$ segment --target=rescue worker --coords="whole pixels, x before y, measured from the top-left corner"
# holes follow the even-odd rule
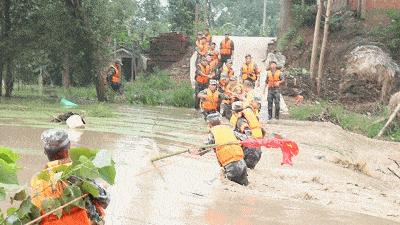
[[[221,41],[220,46],[221,64],[219,65],[223,66],[226,61],[233,58],[234,50],[234,42],[230,39],[229,34],[230,33],[225,33],[225,38]]]
[[[107,74],[107,81],[109,81],[110,85],[113,90],[121,95],[123,95],[122,87],[121,82],[121,68],[122,64],[121,60],[117,59],[118,60],[115,60],[114,64],[110,66],[110,67]]]
[[[275,106],[275,119],[279,120],[280,110],[280,85],[285,81],[285,77],[282,71],[278,69],[277,68],[277,63],[271,60],[270,64],[269,68],[270,68],[267,72],[266,86],[268,89],[268,95],[267,99],[268,103],[268,119],[271,120],[273,116],[273,103]],[[265,88],[264,90],[264,95],[265,93]]]
[[[208,87],[209,79],[215,76],[216,75],[212,73],[210,67],[206,58],[203,58],[199,64],[197,66],[195,80],[196,81],[195,86],[195,100],[196,98],[195,104],[195,108],[198,109],[200,108],[200,101],[198,97],[197,96],[200,92]]]
[[[262,100],[261,97],[254,97],[252,101],[251,102],[250,106],[254,113],[258,119],[259,121],[260,119],[261,104]]]
[[[207,56],[209,48],[209,44],[207,43],[206,38],[205,36],[202,36],[200,40],[200,42],[198,46],[196,47],[197,55],[197,61],[201,60],[202,58]]]
[[[218,113],[214,113],[207,116],[207,120],[209,132],[208,144],[220,144],[221,146],[216,147],[214,150],[216,154],[217,159],[220,165],[224,170],[225,177],[232,181],[242,185],[248,186],[247,171],[246,164],[244,160],[244,154],[241,146],[237,144],[222,145],[238,141],[231,127],[227,125],[221,125],[221,115]]]
[[[208,88],[200,92],[197,96],[201,101],[201,105],[202,113],[204,117],[205,120],[207,116],[208,115],[217,112],[219,109],[219,105],[220,99],[223,99],[224,97],[217,89],[218,82],[215,80],[210,80]]]
[[[216,48],[216,44],[213,42],[212,42],[209,49],[209,55],[211,56],[214,63],[214,64],[218,66],[220,61],[220,55],[217,49]]]
[[[233,67],[233,63],[231,59],[228,59],[223,67],[221,74],[229,77],[230,78],[234,76],[234,71],[232,65]]]
[[[199,48],[201,44],[201,40],[203,36],[203,33],[202,32],[198,32],[196,38],[196,48]]]
[[[229,85],[229,79],[228,77],[223,75],[223,77],[222,75],[219,81],[218,90],[218,91],[224,95],[224,99],[221,98],[219,102],[220,113],[223,117],[225,115],[225,111],[226,107],[230,107],[229,98],[229,94],[227,90],[227,86]],[[228,104],[229,106],[227,106]]]
[[[33,177],[31,181],[32,197],[32,203],[41,210],[43,215],[45,212],[42,207],[42,203],[45,199],[52,198],[58,198],[63,194],[63,190],[69,185],[78,181],[78,177],[70,177],[67,182],[58,180],[54,182],[56,174],[53,170],[58,168],[58,167],[71,165],[72,163],[69,157],[70,141],[67,134],[64,130],[54,129],[43,131],[41,139],[44,144],[44,152],[48,158],[49,162],[47,163],[45,171],[50,175],[49,181],[41,179],[39,175]],[[104,209],[108,206],[109,200],[107,193],[104,189],[94,182],[91,184],[98,189],[100,196],[95,198],[93,196],[89,195],[86,200],[86,208],[73,207],[68,214],[64,212],[60,218],[54,215],[50,215],[44,218],[39,224],[43,225],[91,225],[104,224]]]
[[[209,28],[206,28],[204,31],[204,35],[206,39],[207,43],[211,44],[212,40],[212,36],[209,30]]]
[[[218,71],[218,62],[214,60],[213,59],[213,55],[209,54],[206,57],[208,63],[210,67],[210,72],[215,74],[216,76],[215,75],[214,79],[219,79],[218,73],[217,69]]]
[[[245,94],[245,96],[243,100],[243,104],[245,108],[250,105],[253,100],[255,96],[254,85],[255,84],[250,81],[246,80],[245,82],[244,80],[243,86]]]
[[[253,62],[252,58],[253,57],[249,54],[245,56],[245,62],[243,65],[241,69],[241,76],[242,82],[246,81],[247,80],[252,82],[258,86],[259,86],[259,81],[260,71],[257,65]]]
[[[263,133],[262,129],[261,124],[251,108],[243,108],[243,102],[237,101],[232,104],[232,116],[230,120],[231,125],[234,127],[236,132],[242,134],[242,136],[238,136],[241,140],[245,140],[249,138],[253,138],[258,139],[263,138]],[[254,169],[256,165],[259,161],[262,155],[261,148],[244,148],[244,155],[245,155],[244,159],[248,168],[250,169]]]

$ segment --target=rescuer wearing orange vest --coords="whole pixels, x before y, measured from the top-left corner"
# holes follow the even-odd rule
[[[209,44],[206,40],[206,37],[204,36],[202,36],[200,40],[200,42],[198,46],[196,47],[197,55],[197,61],[201,60],[204,56],[205,58],[208,53],[209,49]]]
[[[219,109],[219,105],[220,101],[224,98],[223,94],[218,91],[217,88],[218,82],[215,80],[210,80],[210,83],[208,88],[200,92],[197,96],[201,101],[201,106],[202,112],[204,116],[204,119],[206,119],[207,115],[217,112]]]
[[[236,129],[234,130],[242,135],[238,136],[241,140],[245,140],[249,138],[259,139],[264,137],[264,134],[262,126],[259,120],[251,108],[244,108],[242,102],[237,101],[232,104],[232,110],[233,114],[230,120],[231,125]],[[253,170],[260,159],[262,153],[260,148],[244,148],[244,155],[245,155],[244,159],[248,168]]]
[[[223,67],[221,74],[221,75],[226,76],[228,76],[230,78],[234,76],[234,71],[232,65],[233,67],[233,63],[231,59],[228,59]]]
[[[197,66],[195,80],[195,97],[196,99],[195,104],[195,108],[198,109],[200,108],[200,101],[198,97],[197,97],[200,92],[207,88],[209,83],[209,79],[214,78],[216,74],[211,72],[211,69],[206,57],[205,57],[203,58],[202,58],[200,63]]]
[[[211,44],[212,40],[212,36],[209,30],[209,28],[206,28],[204,31],[204,35],[208,44]]]
[[[210,46],[209,53],[209,54],[212,58],[212,62],[213,61],[215,65],[219,65],[220,59],[220,55],[217,49],[216,50],[216,45],[213,41]]]
[[[45,170],[49,173],[50,177],[49,181],[42,179],[39,175],[32,178],[31,183],[32,195],[32,203],[41,210],[43,215],[46,212],[42,208],[42,202],[47,199],[52,198],[58,198],[62,195],[63,191],[69,184],[75,182],[70,179],[68,184],[63,181],[54,181],[56,174],[52,169],[66,165],[68,166],[72,164],[69,155],[70,141],[66,132],[58,129],[45,130],[41,136],[41,138],[44,144],[44,151],[50,161],[46,166]],[[40,225],[95,225],[104,223],[104,209],[108,206],[109,200],[106,190],[93,182],[93,185],[99,189],[100,196],[95,198],[90,195],[87,197],[86,204],[86,208],[73,207],[70,211],[70,213],[63,212],[62,216],[59,218],[53,214],[46,217],[41,220]]]
[[[225,37],[224,40],[221,41],[220,46],[221,64],[219,65],[223,66],[225,62],[229,59],[232,59],[232,57],[234,53],[234,42],[230,39],[229,34],[230,33],[225,33]]]
[[[239,144],[235,144],[238,140],[234,132],[230,126],[226,125],[221,125],[221,115],[218,113],[214,113],[207,116],[207,121],[209,129],[209,133],[208,144],[216,144],[221,146],[214,148],[215,153],[220,166],[224,168],[224,173],[226,178],[241,185],[248,185],[247,172],[246,164],[244,160],[244,154],[242,148]]]
[[[253,62],[252,58],[253,57],[249,54],[245,56],[245,62],[242,67],[241,70],[241,76],[242,82],[243,82],[247,80],[252,82],[258,86],[260,71],[257,65]]]
[[[268,95],[267,99],[268,103],[268,116],[269,120],[271,120],[273,116],[273,104],[275,104],[275,119],[279,120],[280,108],[280,85],[285,81],[285,77],[282,71],[278,69],[277,70],[277,66],[276,62],[272,61],[271,61],[269,66],[270,70],[267,71],[266,87],[268,88]],[[264,92],[265,94],[265,90],[264,88]]]
[[[114,64],[110,66],[109,70],[107,74],[107,79],[110,83],[111,88],[116,92],[117,92],[122,95],[123,93],[121,86],[121,68],[122,64],[121,60],[117,59],[118,60],[115,60]]]

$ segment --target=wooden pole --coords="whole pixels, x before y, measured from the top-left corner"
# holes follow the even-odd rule
[[[318,70],[317,87],[317,94],[320,95],[321,93],[321,82],[323,77],[323,73],[325,57],[328,40],[329,32],[330,17],[331,17],[332,6],[333,0],[328,0],[326,14],[325,22],[324,27],[324,32],[322,44]]]
[[[317,0],[318,10],[316,17],[315,28],[314,33],[314,37],[313,42],[311,59],[310,64],[310,77],[312,81],[315,79],[315,70],[317,58],[317,51],[320,40],[320,27],[323,3],[323,1],[321,0]]]
[[[377,138],[381,137],[384,133],[387,128],[392,122],[396,116],[397,114],[398,112],[399,114],[400,109],[400,105],[399,103],[393,112],[390,116],[384,127],[382,128],[376,137]]]

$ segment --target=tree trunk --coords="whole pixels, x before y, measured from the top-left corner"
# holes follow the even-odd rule
[[[3,62],[1,58],[0,61],[0,96],[2,96],[2,92],[3,80]]]
[[[102,71],[98,73],[96,83],[96,92],[98,100],[98,101],[103,102],[107,101],[106,92],[107,87],[106,76],[107,71]]]
[[[362,7],[362,0],[357,0],[357,17],[361,18],[361,10],[362,12],[361,8],[362,9],[361,5]]]
[[[331,15],[332,7],[332,1],[334,0],[328,0],[326,14],[325,22],[324,27],[324,32],[321,50],[319,64],[318,70],[317,87],[317,94],[320,95],[321,93],[321,83],[323,76],[324,65],[326,50],[327,45],[328,41],[329,31],[329,23]]]
[[[10,59],[7,63],[6,67],[5,84],[5,97],[11,97],[12,95],[14,81],[13,76],[13,65],[11,60]]]
[[[278,38],[282,38],[288,31],[291,26],[291,17],[292,1],[290,0],[281,0],[280,18],[279,27]]]
[[[70,63],[69,56],[68,54],[64,57],[63,64],[62,75],[62,79],[63,87],[65,88],[69,88],[70,86],[70,81],[71,83],[70,76]]]
[[[322,11],[323,4],[323,0],[317,0],[318,10],[316,17],[315,28],[314,33],[314,37],[313,42],[311,59],[310,64],[310,77],[313,83],[316,84],[314,83],[315,75],[315,71],[317,60],[317,52],[320,40],[320,27]]]
[[[12,57],[10,53],[10,49],[6,49],[4,56],[3,54],[3,59],[7,60],[5,64],[6,68],[5,81],[5,96],[7,97],[11,97],[13,88],[13,84],[12,63]],[[11,0],[5,0],[4,3],[4,15],[3,13],[4,19],[4,32],[3,34],[4,40],[8,41],[11,29],[11,11],[10,13],[11,7]]]
[[[264,36],[265,34],[266,18],[267,1],[268,0],[264,0],[263,9],[263,19],[261,31],[261,35]]]
[[[198,1],[200,0],[196,0],[195,7],[195,19],[194,23],[195,27],[197,27],[199,23],[199,22],[200,6]]]
[[[302,0],[301,3],[302,6],[306,5],[305,4],[305,0]]]

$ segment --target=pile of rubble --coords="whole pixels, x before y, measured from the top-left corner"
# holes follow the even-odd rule
[[[164,69],[173,64],[181,60],[187,52],[187,49],[189,45],[189,39],[184,35],[180,33],[174,32],[169,33],[165,33],[161,34],[157,37],[153,38],[150,43],[150,48],[148,65],[147,69],[151,70],[157,67],[161,69]]]

